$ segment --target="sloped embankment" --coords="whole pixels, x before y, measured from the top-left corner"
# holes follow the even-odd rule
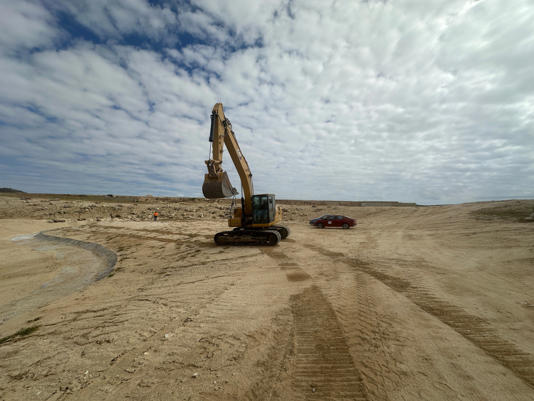
[[[99,244],[77,240],[69,238],[54,236],[46,233],[50,231],[42,231],[33,238],[40,240],[49,241],[57,243],[80,247],[91,252],[102,260],[105,268],[97,274],[94,281],[97,281],[108,276],[112,271],[117,261],[117,257],[115,253]]]

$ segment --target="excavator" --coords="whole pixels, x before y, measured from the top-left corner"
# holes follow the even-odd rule
[[[241,207],[232,207],[232,217],[228,219],[228,224],[233,230],[220,232],[214,235],[214,240],[217,245],[263,245],[274,246],[289,235],[289,228],[278,224],[282,221],[282,209],[276,205],[275,194],[254,194],[252,175],[248,164],[240,149],[230,122],[225,116],[222,103],[216,103],[212,110],[209,140],[212,148],[210,159],[205,161],[208,171],[205,177],[202,189],[204,196],[209,199],[235,197],[239,192],[231,185],[227,172],[222,169],[223,148],[226,147],[236,168],[240,178],[242,190]]]

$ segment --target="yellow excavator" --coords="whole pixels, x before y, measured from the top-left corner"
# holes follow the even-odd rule
[[[219,232],[214,237],[215,243],[219,245],[240,245],[245,244],[274,246],[289,235],[289,228],[278,224],[282,219],[282,210],[276,205],[275,194],[254,194],[251,171],[247,162],[241,151],[229,120],[225,116],[222,103],[217,103],[213,108],[211,116],[211,124],[209,141],[213,144],[211,158],[205,162],[208,170],[202,188],[204,196],[209,199],[233,197],[239,193],[231,184],[228,175],[222,168],[223,148],[226,147],[236,168],[240,178],[242,188],[241,207],[233,207],[232,217],[228,221],[229,227],[235,227],[230,231]]]

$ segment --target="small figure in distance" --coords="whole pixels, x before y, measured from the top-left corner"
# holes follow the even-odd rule
[[[156,211],[158,210],[154,211],[153,218],[154,222],[155,220],[156,222],[159,215],[158,211]]]

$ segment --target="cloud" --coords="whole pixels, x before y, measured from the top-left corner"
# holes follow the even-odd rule
[[[44,0],[47,7],[63,18],[64,22],[72,23],[72,21],[90,31],[104,42],[120,40],[129,35],[137,34],[149,41],[164,41],[175,42],[175,38],[172,32],[177,22],[176,14],[168,7],[149,4],[144,0],[82,0],[74,2],[59,2]]]
[[[126,193],[200,196],[208,149],[209,117],[213,104],[221,100],[254,175],[256,192],[276,193],[281,198],[414,201],[424,203],[473,201],[479,199],[534,196],[534,89],[529,67],[534,59],[534,44],[529,35],[534,8],[527,0],[517,2],[513,8],[489,1],[435,1],[431,7],[407,1],[326,2],[300,1],[222,3],[209,0],[156,4],[143,1],[116,1],[108,2],[42,3],[16,2],[3,5],[2,16],[13,28],[0,41],[0,116],[2,185],[33,191]],[[226,153],[224,163],[236,188],[239,180]]]
[[[53,25],[55,18],[42,5],[26,0],[0,4],[0,26],[2,26],[2,35],[0,35],[0,50],[4,53],[10,53],[16,51],[22,51],[38,47],[45,47],[49,46],[61,36],[61,32],[54,28]]]

